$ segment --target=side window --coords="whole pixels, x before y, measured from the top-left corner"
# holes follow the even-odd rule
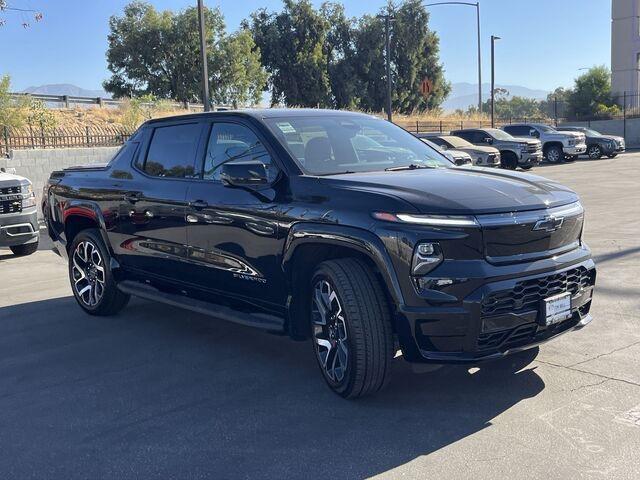
[[[143,168],[146,173],[153,176],[171,178],[188,178],[193,177],[195,172],[194,163],[201,127],[199,123],[192,123],[155,128]]]
[[[474,132],[465,131],[463,132],[454,132],[456,136],[457,136],[472,143],[475,143],[475,139],[473,133]]]
[[[215,123],[212,127],[208,142],[203,169],[203,179],[219,180],[222,165],[229,163],[260,164],[264,165],[268,180],[273,181],[277,176],[278,171],[277,166],[273,163],[270,155],[263,144],[249,128],[243,125],[232,123]]]
[[[473,131],[470,136],[470,142],[476,144],[485,144],[485,138],[489,137],[489,135],[484,132],[480,131]]]
[[[505,127],[505,131],[510,134],[514,136],[521,136],[519,137],[526,136],[524,137],[532,136],[531,133],[531,128],[527,126],[508,126],[510,127]]]

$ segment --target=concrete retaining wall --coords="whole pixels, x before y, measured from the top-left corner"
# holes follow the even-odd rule
[[[83,164],[106,163],[113,157],[120,147],[97,147],[91,148],[15,150],[11,152],[9,158],[0,158],[0,168],[4,168],[8,171],[12,171],[31,180],[38,199],[38,205],[40,209],[42,190],[52,171]]]

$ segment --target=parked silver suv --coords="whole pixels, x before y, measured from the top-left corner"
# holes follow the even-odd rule
[[[503,126],[503,130],[514,136],[538,138],[542,144],[544,157],[551,163],[558,163],[566,160],[573,161],[580,155],[585,153],[587,149],[586,142],[586,137],[583,133],[575,132],[560,132],[553,127],[548,125],[535,123],[523,123]]]

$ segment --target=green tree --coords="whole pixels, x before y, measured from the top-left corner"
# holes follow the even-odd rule
[[[0,127],[17,128],[21,127],[27,121],[27,111],[26,106],[28,100],[26,96],[24,97],[14,98],[11,94],[11,83],[9,75],[0,76]]]
[[[197,101],[201,99],[201,75],[199,30],[197,9],[193,7],[179,12],[165,11],[159,12],[153,6],[141,1],[134,1],[125,7],[123,15],[111,17],[107,56],[108,66],[113,75],[104,84],[105,89],[118,97],[133,97],[151,95],[157,98],[168,98],[180,101]],[[224,20],[218,9],[205,9],[205,32],[212,92],[211,96],[216,99],[225,98],[225,103],[244,104],[257,98],[256,92],[265,86],[265,71],[257,65],[258,52],[245,33],[226,37]],[[246,68],[242,75],[238,74],[240,68]]]
[[[619,113],[619,108],[615,103],[611,90],[610,71],[604,66],[594,66],[585,73],[576,78],[574,87],[568,98],[568,105],[571,114],[577,118],[595,116],[605,117],[617,114]]]
[[[240,105],[254,105],[260,102],[269,76],[260,63],[260,51],[255,44],[250,31],[244,29],[232,35],[224,38],[221,42],[221,49],[224,54],[219,57],[220,65],[215,70],[214,82],[216,86],[214,96],[216,102],[224,104],[231,104],[236,108]]]
[[[439,61],[439,40],[437,34],[428,28],[429,15],[425,8],[420,0],[408,0],[398,7],[391,4],[390,8],[395,20],[393,24],[392,46],[394,91],[393,105],[395,111],[408,114],[418,111],[432,110],[438,108],[450,92],[450,84],[445,80],[443,68]],[[433,91],[425,98],[420,91],[420,84],[425,78],[430,80],[433,86]]]
[[[384,21],[378,17],[366,15],[359,19],[354,34],[355,53],[353,62],[356,75],[358,92],[357,105],[361,110],[376,112],[381,112],[385,109],[387,91],[385,57],[385,32]]]
[[[244,25],[252,31],[255,42],[261,53],[261,62],[270,75],[269,86],[271,90],[271,105],[283,103],[289,106],[329,106],[331,102],[330,83],[324,46],[329,28],[327,22],[313,7],[310,0],[284,0],[284,9],[279,13],[270,13],[263,9],[253,13],[250,20]]]

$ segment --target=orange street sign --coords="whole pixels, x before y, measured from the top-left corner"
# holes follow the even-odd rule
[[[424,97],[428,96],[433,90],[433,84],[431,80],[427,78],[426,78],[421,82],[420,87],[420,91]]]

